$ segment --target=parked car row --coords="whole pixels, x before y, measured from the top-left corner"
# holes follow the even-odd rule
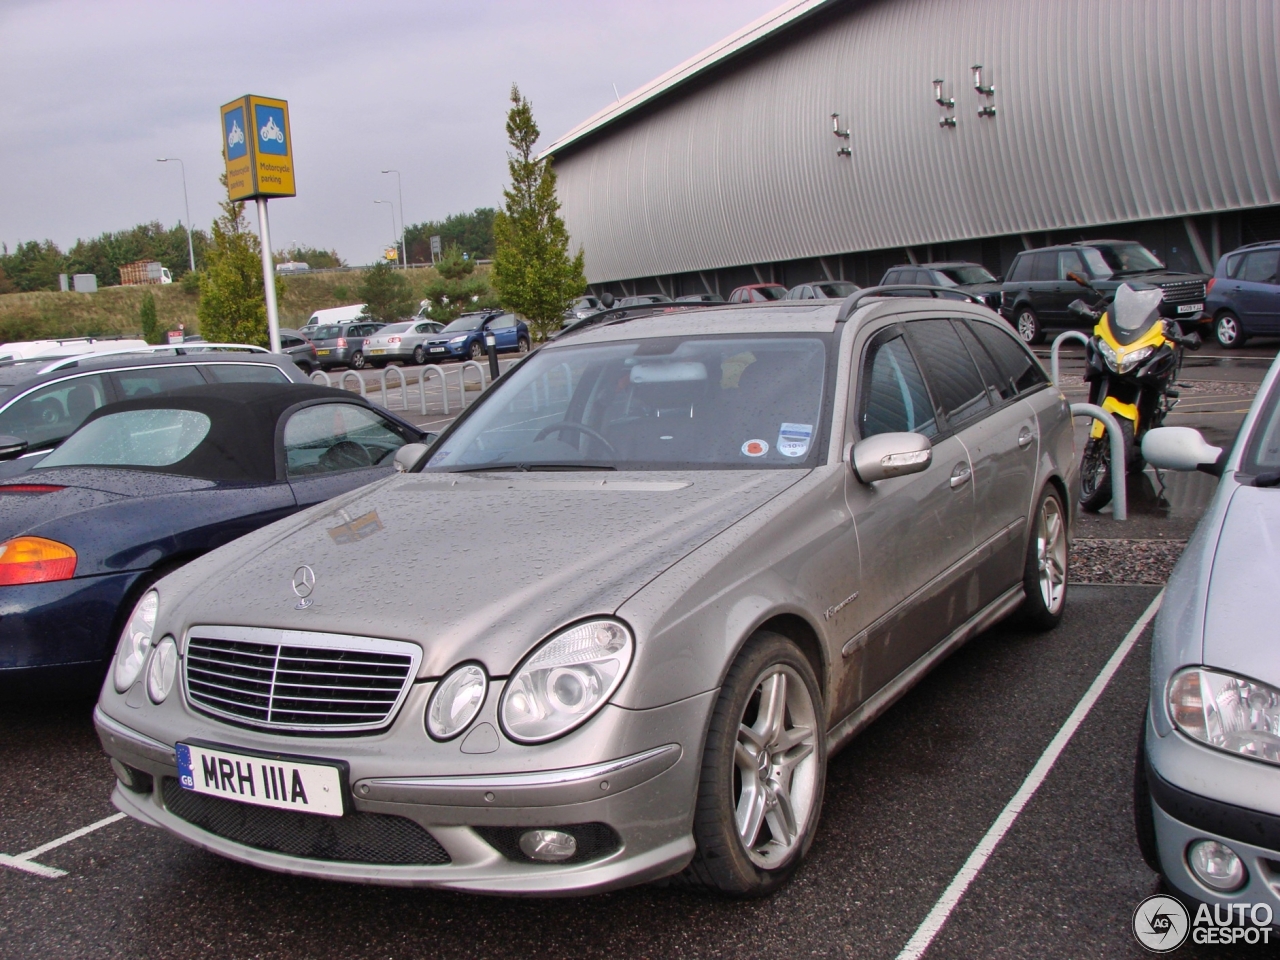
[[[324,370],[342,366],[357,370],[367,367],[383,367],[390,363],[420,365],[442,359],[478,360],[486,355],[486,335],[493,335],[498,352],[527,353],[532,341],[527,325],[513,314],[497,310],[463,313],[449,324],[418,318],[387,324],[361,319],[309,325],[298,331],[299,336],[307,338],[316,351],[315,365]]]

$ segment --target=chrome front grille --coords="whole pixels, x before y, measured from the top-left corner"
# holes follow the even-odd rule
[[[191,630],[182,663],[188,702],[201,711],[259,728],[309,733],[354,732],[383,728],[389,723],[412,684],[422,653],[416,644],[381,639],[251,628],[205,627]]]
[[[1164,301],[1171,304],[1199,302],[1203,301],[1206,295],[1206,285],[1204,281],[1185,281],[1161,285]]]

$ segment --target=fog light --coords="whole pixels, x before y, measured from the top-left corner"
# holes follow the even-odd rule
[[[141,793],[150,793],[153,781],[151,775],[127,765],[115,758],[111,758],[110,763],[121,785],[134,792]]]
[[[1187,855],[1188,864],[1196,878],[1209,889],[1225,893],[1237,890],[1244,885],[1246,875],[1244,865],[1238,856],[1226,845],[1214,840],[1198,840],[1189,847]]]
[[[521,835],[519,842],[520,849],[530,859],[546,862],[560,862],[570,858],[576,853],[577,843],[573,835],[557,830],[540,829],[527,831]]]

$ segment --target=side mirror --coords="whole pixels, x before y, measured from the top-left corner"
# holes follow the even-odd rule
[[[16,459],[26,452],[29,446],[28,441],[9,435],[0,435],[0,461],[6,461]]]
[[[861,440],[853,446],[850,458],[850,465],[857,479],[864,484],[870,484],[880,480],[922,472],[930,465],[932,457],[932,445],[929,439],[918,434],[902,432],[881,434]]]
[[[1068,310],[1072,315],[1082,319],[1097,320],[1097,313],[1080,299],[1076,299],[1068,305]]]
[[[615,302],[615,298],[611,293],[606,291],[600,296],[600,304],[604,309],[608,309],[612,308]]]
[[[1090,282],[1077,273],[1069,271],[1065,277],[1080,286],[1088,288],[1091,286]]]
[[[1181,471],[1199,471],[1220,477],[1225,460],[1224,449],[1208,444],[1197,430],[1187,427],[1161,427],[1150,430],[1143,438],[1141,445],[1143,458],[1150,464],[1158,469]]]
[[[425,459],[430,447],[425,443],[410,443],[403,446],[396,452],[394,460],[394,468],[397,473],[413,472]]]

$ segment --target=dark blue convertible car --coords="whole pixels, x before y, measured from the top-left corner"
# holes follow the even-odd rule
[[[237,383],[194,387],[108,405],[91,414],[77,431],[32,470],[0,484],[0,686],[5,692],[72,693],[99,687],[123,621],[147,587],[175,567],[266,524],[392,473],[395,453],[403,444],[431,439],[431,435],[348,392],[313,385]]]

